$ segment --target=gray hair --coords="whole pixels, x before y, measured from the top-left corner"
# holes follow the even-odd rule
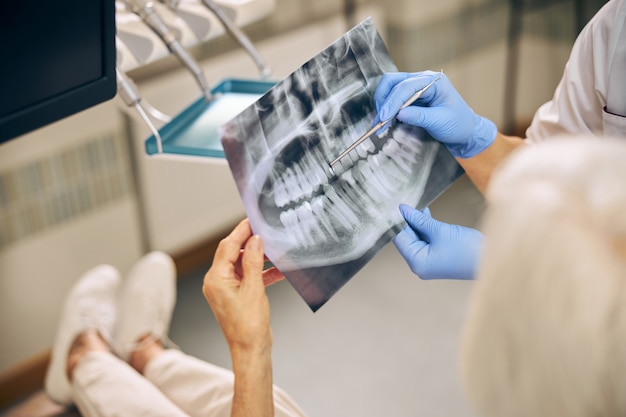
[[[475,407],[487,417],[609,417],[626,415],[626,140],[569,138],[523,147],[494,174],[487,193],[489,205],[484,221],[486,243],[464,334],[462,351],[463,377],[468,395]]]

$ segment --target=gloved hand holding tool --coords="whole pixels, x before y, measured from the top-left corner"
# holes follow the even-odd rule
[[[478,154],[491,145],[497,136],[497,128],[495,124],[486,118],[476,115],[454,88],[446,76],[427,90],[411,105],[403,109],[399,110],[409,97],[428,84],[434,79],[441,76],[441,72],[425,71],[414,73],[389,73],[384,75],[378,85],[374,97],[375,103],[378,113],[374,120],[373,125],[397,113],[397,119],[402,122],[424,128],[433,138],[445,145],[454,157],[461,158],[469,158]]]

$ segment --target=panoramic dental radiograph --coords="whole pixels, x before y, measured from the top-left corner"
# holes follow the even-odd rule
[[[371,19],[366,19],[271,89],[256,102],[222,127],[221,138],[224,150],[254,232],[262,236],[267,257],[286,277],[314,312],[320,307],[404,227],[405,223],[398,209],[400,203],[423,209],[448,187],[463,171],[442,145],[432,139],[421,129],[397,122],[363,142],[331,170],[328,163],[370,128],[376,113],[372,96],[381,76],[396,69]]]

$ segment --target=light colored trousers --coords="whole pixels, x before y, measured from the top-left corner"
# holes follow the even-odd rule
[[[192,357],[174,349],[168,349],[149,362],[145,369],[145,375],[140,374],[124,361],[107,352],[90,352],[84,356],[73,372],[73,386],[74,402],[84,417],[96,417],[147,416],[154,417],[230,417],[234,378],[232,372]],[[296,404],[283,390],[274,385],[275,416],[285,417],[306,416]]]

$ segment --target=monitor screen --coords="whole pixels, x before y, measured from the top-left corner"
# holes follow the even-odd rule
[[[0,85],[0,143],[4,142],[112,98],[116,92],[115,65],[115,0],[66,0],[60,1],[38,0],[6,0],[0,7]]]

